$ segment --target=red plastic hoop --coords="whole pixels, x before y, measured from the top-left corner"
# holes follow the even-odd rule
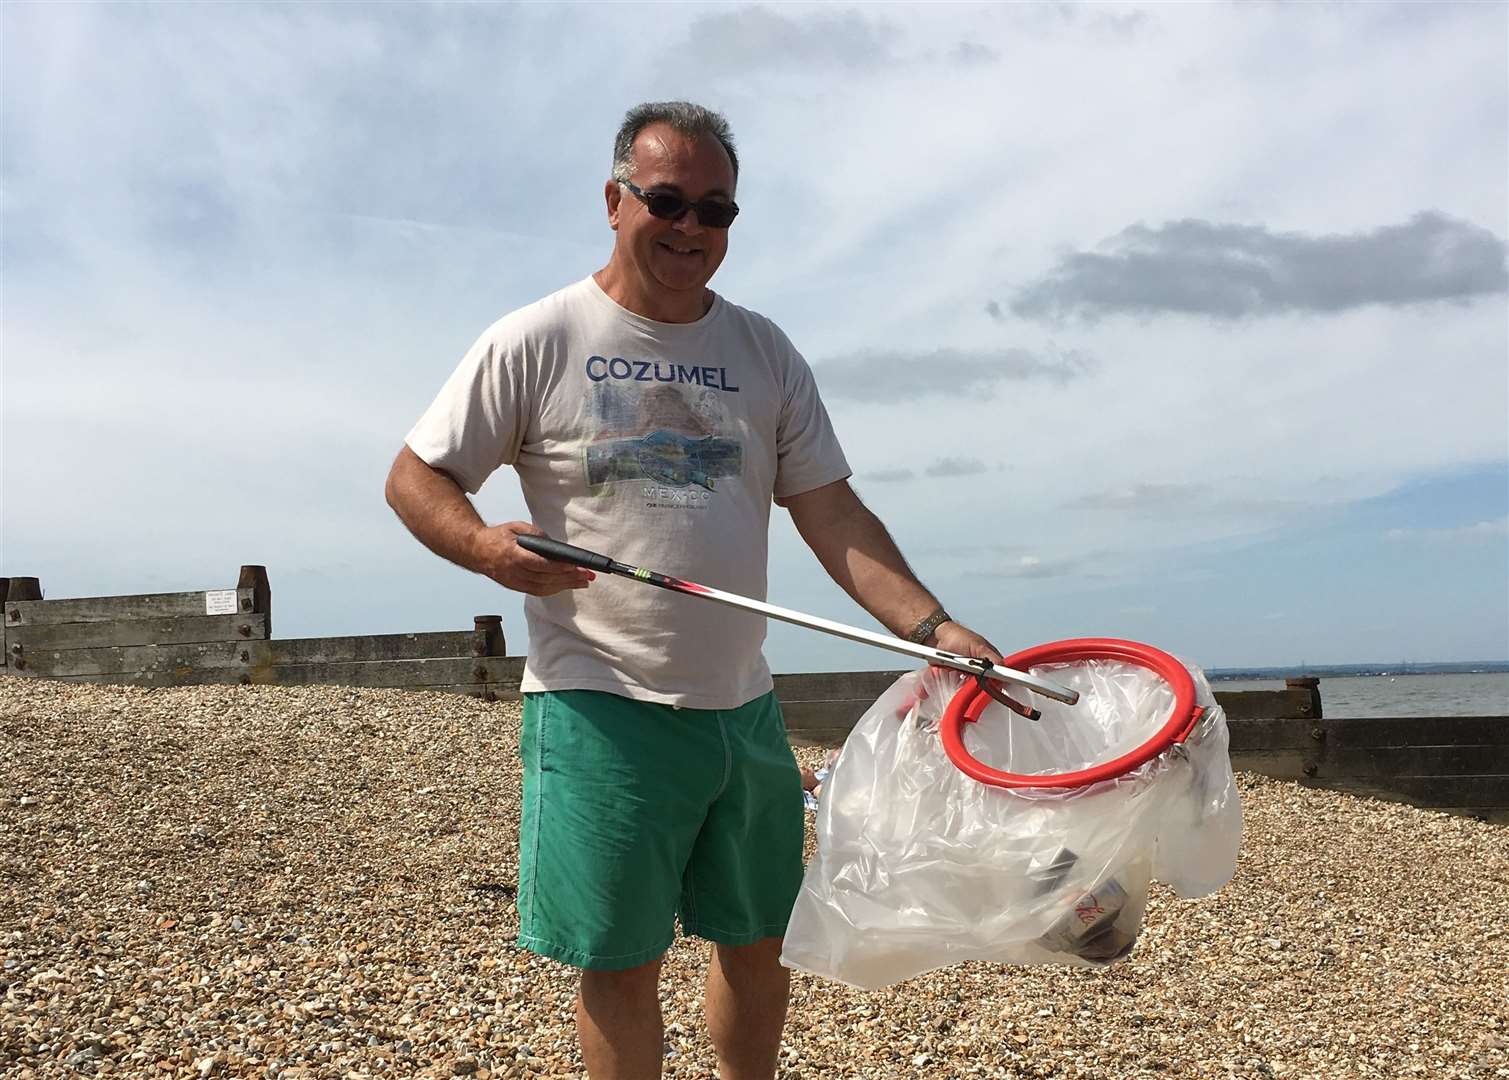
[[[1117,660],[1149,669],[1169,683],[1176,697],[1169,719],[1147,742],[1117,759],[1081,770],[1059,774],[1035,775],[1010,773],[990,768],[973,757],[963,744],[963,723],[977,721],[992,700],[976,679],[968,681],[954,694],[940,722],[940,732],[947,756],[960,771],[983,784],[1010,789],[1039,788],[1078,788],[1124,775],[1165,752],[1171,746],[1184,742],[1205,710],[1195,703],[1195,685],[1187,669],[1174,657],[1152,646],[1122,639],[1085,638],[1046,643],[1005,658],[1004,666],[1026,671],[1037,665],[1093,660]]]

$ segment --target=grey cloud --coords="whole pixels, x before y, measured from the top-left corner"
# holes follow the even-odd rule
[[[1400,225],[1383,226],[1366,233],[1321,235],[1270,232],[1266,227],[1222,224],[1189,218],[1154,228],[1137,223],[1103,244],[1101,252],[1077,252],[1064,257],[1048,276],[1022,290],[1011,303],[1011,311],[1025,317],[1055,317],[1077,312],[1086,317],[1109,313],[1182,313],[1230,319],[1295,311],[1336,312],[1371,304],[1401,305],[1470,298],[1509,290],[1505,242],[1485,228],[1429,210]]]
[[[806,18],[795,18],[764,7],[755,6],[705,15],[692,23],[687,33],[697,52],[721,73],[776,68],[835,66],[852,70],[881,67],[896,62],[889,45],[899,34],[891,24],[867,18],[857,11],[821,12]]]
[[[987,471],[986,465],[978,460],[961,458],[944,458],[925,468],[925,474],[930,477],[941,478],[966,476],[978,474]]]
[[[924,353],[879,351],[851,354],[814,365],[814,372],[827,398],[873,402],[912,400],[922,397],[967,394],[992,397],[996,383],[1044,380],[1064,384],[1091,371],[1094,362],[1084,354],[1071,350],[1052,350],[1045,358],[1025,349],[966,350],[946,348]]]
[[[1406,542],[1421,541],[1437,544],[1462,544],[1493,541],[1497,543],[1509,536],[1509,518],[1501,518],[1494,520],[1487,520],[1460,526],[1437,528],[1396,528],[1385,531],[1385,539],[1394,542]]]
[[[1206,489],[1200,485],[1178,484],[1136,484],[1129,488],[1091,493],[1064,504],[1069,509],[1100,509],[1147,512],[1158,512],[1186,505],[1202,497]]]
[[[998,301],[991,300],[986,303],[985,308],[986,313],[994,320],[998,322],[1004,320],[1004,313]]]
[[[976,571],[986,576],[1020,579],[1036,579],[1060,577],[1078,573],[1085,560],[1071,558],[1046,560],[1032,555],[1024,555],[1012,562],[1003,563],[993,567],[980,568]],[[1080,576],[1101,576],[1098,574],[1080,574]]]
[[[1266,497],[1241,493],[1242,481],[1230,478],[1221,488],[1203,484],[1157,483],[1141,483],[1122,488],[1092,492],[1063,504],[1065,509],[1106,510],[1141,516],[1214,514],[1266,517],[1281,517],[1317,509],[1318,503],[1302,499]]]
[[[891,483],[907,481],[913,479],[915,475],[911,469],[893,469],[889,470],[880,470],[862,474],[860,479],[880,483]]]
[[[956,66],[967,67],[981,66],[993,64],[1000,60],[1000,54],[997,50],[975,41],[961,41],[948,53],[948,60]]]

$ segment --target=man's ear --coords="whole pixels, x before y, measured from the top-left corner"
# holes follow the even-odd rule
[[[605,184],[604,192],[610,228],[617,232],[619,222],[619,215],[622,197],[622,189],[616,181],[611,178]]]

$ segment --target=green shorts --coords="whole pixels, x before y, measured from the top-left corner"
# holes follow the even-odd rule
[[[735,946],[783,935],[801,883],[804,816],[800,776],[774,692],[730,711],[678,708],[590,690],[526,694],[521,748],[524,776],[517,903],[520,947],[583,968],[617,971],[654,961],[670,946],[678,916],[684,933]]]

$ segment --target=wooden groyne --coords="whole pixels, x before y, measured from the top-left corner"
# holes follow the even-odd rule
[[[326,684],[454,692],[499,701],[517,700],[525,657],[508,655],[500,616],[476,615],[471,631],[291,639],[272,638],[272,591],[265,566],[245,565],[231,587],[182,592],[46,600],[36,577],[0,578],[2,671],[20,677],[161,687],[213,684],[284,685]],[[1509,716],[1324,718],[1318,679],[1291,679],[1283,690],[1215,692],[1229,720],[1233,767],[1303,784],[1390,799],[1509,824]],[[792,742],[803,745],[840,745],[865,710],[902,672],[896,670],[775,675]]]

